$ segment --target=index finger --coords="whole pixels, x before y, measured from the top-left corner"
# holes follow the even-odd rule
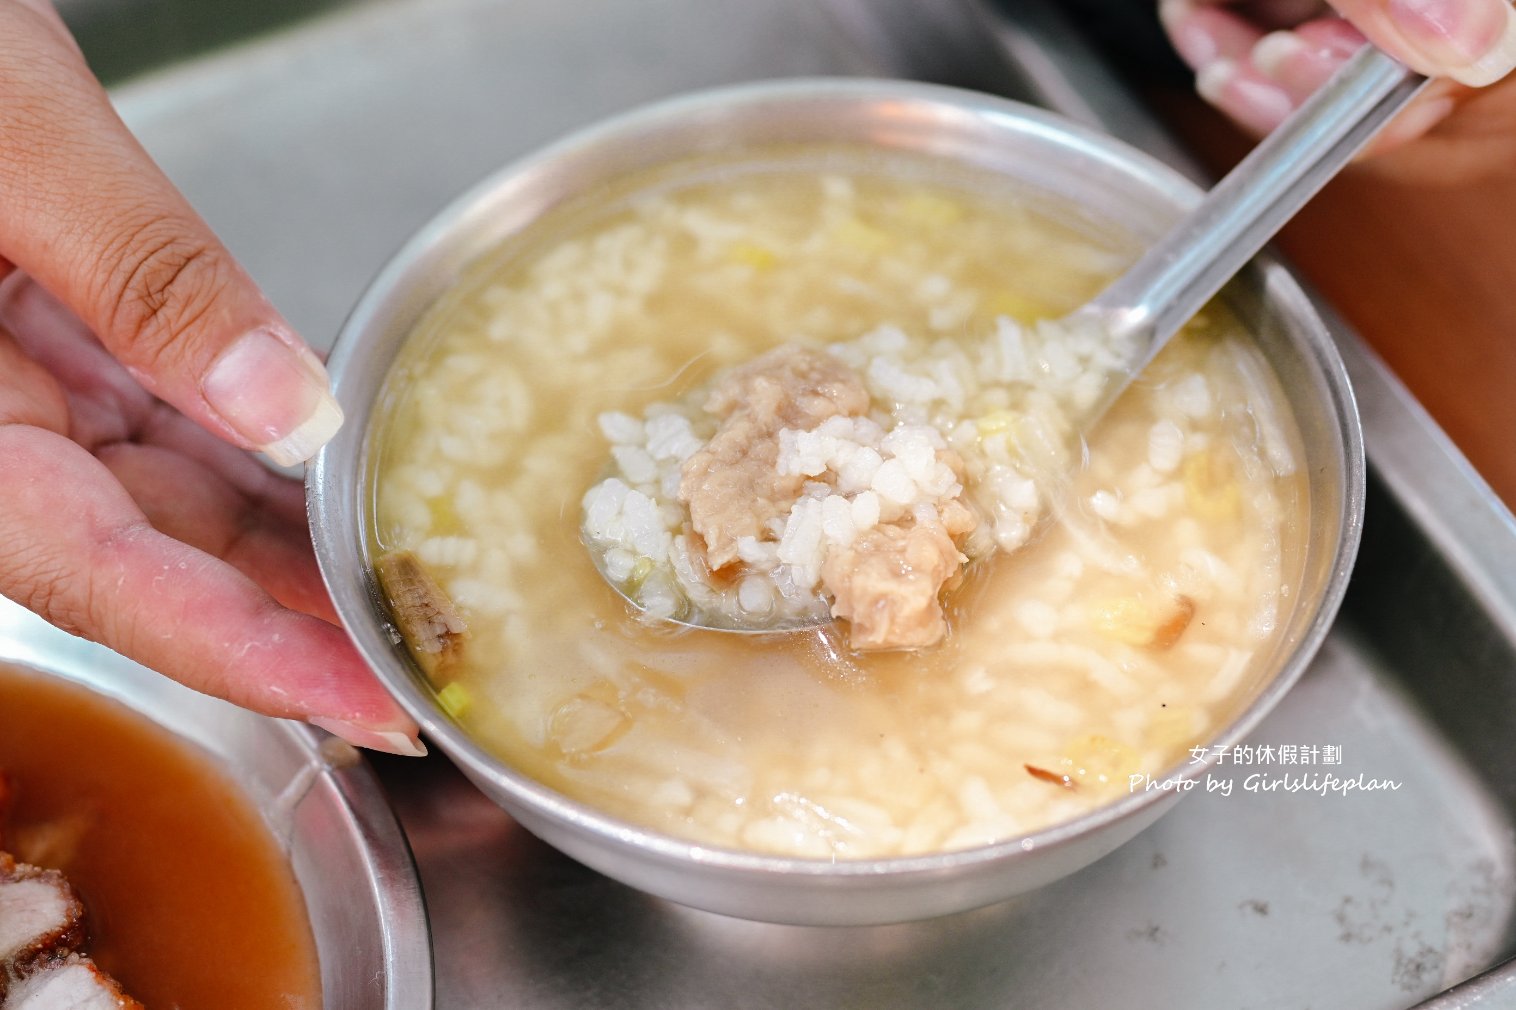
[[[323,366],[126,129],[53,10],[33,0],[0,0],[0,135],[8,139],[0,148],[0,259],[14,263],[71,308],[147,389],[208,429],[244,448],[259,449],[286,465],[307,459],[334,434],[342,420]]]
[[[102,643],[192,687],[271,715],[306,719],[354,743],[403,754],[422,754],[415,725],[368,670],[341,629],[317,618],[283,609],[262,589],[232,567],[155,529],[105,465],[63,434],[68,422],[61,389],[0,330],[0,375],[20,381],[0,383],[0,487],[6,488],[6,507],[0,510],[0,592],[64,629]]]

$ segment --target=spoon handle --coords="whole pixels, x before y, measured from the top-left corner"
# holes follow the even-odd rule
[[[1207,193],[1201,203],[1118,279],[1070,318],[1098,323],[1119,347],[1131,348],[1128,376],[1135,376],[1167,341],[1397,112],[1425,85],[1426,79],[1367,44],[1346,65]]]

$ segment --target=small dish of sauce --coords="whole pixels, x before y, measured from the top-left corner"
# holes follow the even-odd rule
[[[208,755],[121,704],[59,678],[0,664],[0,846],[24,862],[61,871],[85,903],[88,940],[84,950],[129,993],[152,1010],[316,1010],[322,1003],[317,953],[302,894],[287,859],[253,803]]]

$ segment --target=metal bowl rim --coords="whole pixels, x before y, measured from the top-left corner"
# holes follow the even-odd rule
[[[842,861],[774,856],[697,844],[619,820],[537,782],[484,750],[436,706],[411,671],[394,669],[383,633],[342,590],[343,569],[360,565],[333,537],[344,505],[329,491],[343,462],[334,458],[338,441],[325,447],[307,470],[307,498],[319,564],[342,620],[366,660],[426,732],[476,781],[481,779],[547,818],[573,825],[611,843],[629,846],[670,865],[696,865],[740,873],[826,878],[935,875],[954,868],[997,862],[1066,843],[1122,820],[1163,799],[1162,791],[1133,793],[1028,835],[973,848],[909,856]],[[343,379],[390,292],[404,285],[419,262],[446,242],[472,209],[518,177],[617,140],[679,123],[701,113],[790,104],[832,103],[840,109],[882,101],[903,102],[1010,122],[1013,130],[1052,139],[1155,190],[1183,209],[1199,199],[1200,189],[1171,167],[1113,138],[1034,106],[970,90],[894,79],[810,77],[724,86],[654,102],[599,122],[505,165],[453,201],[413,235],[371,282],[338,335],[328,364],[340,402],[346,389]],[[1340,435],[1344,472],[1337,547],[1317,610],[1283,665],[1232,722],[1208,738],[1207,755],[1166,777],[1190,783],[1215,765],[1217,749],[1237,742],[1257,725],[1303,673],[1326,636],[1342,601],[1361,538],[1366,466],[1357,408],[1346,370],[1321,323],[1300,347],[1324,380],[1328,410]],[[1298,300],[1297,310],[1316,315],[1305,295],[1283,267],[1265,253],[1253,262],[1266,275],[1270,294]]]

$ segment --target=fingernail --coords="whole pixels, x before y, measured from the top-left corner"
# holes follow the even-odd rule
[[[1278,85],[1287,93],[1293,105],[1305,100],[1333,76],[1363,43],[1361,36],[1354,45],[1351,38],[1343,39],[1341,33],[1333,30],[1320,31],[1318,22],[1310,22],[1298,29],[1273,32],[1261,38],[1250,53],[1249,61],[1260,79]]]
[[[1193,18],[1194,4],[1189,0],[1162,0],[1159,6],[1159,16],[1171,43],[1182,60],[1192,68],[1199,68],[1212,62],[1221,55],[1220,44],[1202,19]]]
[[[1503,78],[1516,69],[1516,9],[1502,0],[1504,23],[1498,30],[1499,34],[1496,42],[1485,54],[1466,67],[1451,70],[1450,76],[1461,83],[1473,87],[1483,87]]]
[[[280,465],[295,465],[310,458],[335,435],[343,420],[342,411],[332,396],[326,371],[311,353],[262,328],[240,337],[216,360],[202,382],[202,393],[210,407],[233,429]]]
[[[1483,86],[1503,77],[1516,67],[1516,11],[1507,0],[1484,0],[1480,2],[1465,0],[1390,0],[1388,11],[1391,21],[1407,47],[1420,55],[1430,67],[1470,86]]]
[[[1204,100],[1214,105],[1219,105],[1227,88],[1236,77],[1238,69],[1236,61],[1222,59],[1210,62],[1197,71],[1196,80],[1196,90]]]
[[[398,731],[387,731],[375,730],[350,721],[321,717],[308,719],[310,724],[327,731],[355,746],[402,756],[415,757],[425,756],[428,752],[419,739]]]
[[[1258,134],[1265,134],[1279,124],[1292,110],[1291,99],[1284,89],[1268,81],[1251,69],[1244,69],[1236,61],[1223,59],[1201,68],[1196,77],[1196,90],[1202,97],[1246,129]]]
[[[1279,83],[1283,83],[1287,64],[1308,50],[1306,44],[1291,31],[1276,31],[1264,36],[1253,48],[1251,56],[1252,62],[1256,69],[1265,76]]]

